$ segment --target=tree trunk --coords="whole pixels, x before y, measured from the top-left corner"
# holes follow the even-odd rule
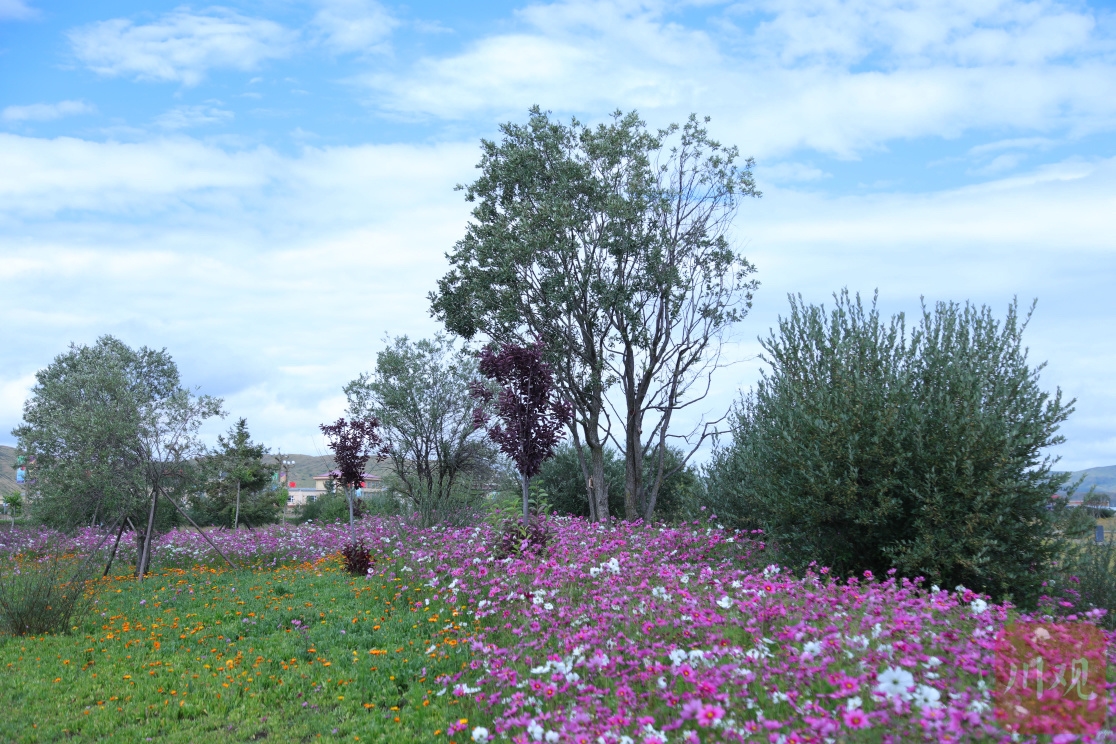
[[[127,519],[121,521],[120,528],[111,553],[103,574],[103,578],[108,576],[110,569],[115,558],[122,535],[127,525]]]
[[[240,495],[241,485],[238,477],[237,484],[236,503],[234,521],[234,531],[238,529],[239,518],[240,504]]]
[[[352,488],[346,485],[345,489],[348,503],[350,532],[355,536],[354,511],[353,503]]]
[[[209,538],[204,531],[189,515],[186,511],[171,498],[165,495],[165,497],[195,528],[213,549],[233,568],[238,568]]]
[[[596,500],[596,507],[597,521],[607,523],[610,516],[608,498],[608,486],[605,472],[603,446],[598,443],[596,447],[591,447],[591,460],[593,475],[591,495]]]
[[[137,579],[142,582],[147,569],[151,552],[151,542],[153,533],[158,489],[153,489],[149,510],[148,521],[143,542],[143,550],[137,566]]]
[[[585,482],[589,509],[589,518],[591,523],[597,522],[596,501],[593,495],[593,480],[591,470],[586,460],[584,451],[582,447],[576,421],[570,424],[570,428],[574,444],[575,453]]]
[[[528,524],[529,520],[529,479],[527,475],[521,473],[523,505],[523,521],[525,528]]]

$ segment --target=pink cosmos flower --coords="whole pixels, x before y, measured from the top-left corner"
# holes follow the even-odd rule
[[[697,716],[697,721],[700,726],[704,727],[709,726],[723,718],[725,714],[724,709],[716,704],[703,706]]]
[[[848,710],[843,713],[843,720],[846,726],[852,729],[864,729],[870,727],[870,723],[866,714],[860,709]]]
[[[690,719],[698,717],[706,706],[703,703],[700,699],[691,699],[684,704],[681,713],[683,719]]]

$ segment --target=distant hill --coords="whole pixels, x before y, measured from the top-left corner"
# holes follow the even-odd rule
[[[16,455],[15,449],[11,447],[0,445],[0,494],[8,494],[16,489],[15,472],[14,467]]]
[[[336,467],[334,460],[328,456],[313,456],[297,454],[289,455],[284,454],[284,459],[294,461],[294,465],[289,468],[287,482],[296,481],[296,488],[314,488],[313,476],[320,475],[328,472]],[[386,464],[370,460],[367,471],[368,472],[384,475],[387,469]]]
[[[1077,494],[1083,494],[1093,487],[1099,492],[1116,495],[1116,465],[1092,468],[1072,473],[1073,480],[1084,477],[1082,484],[1077,488]]]

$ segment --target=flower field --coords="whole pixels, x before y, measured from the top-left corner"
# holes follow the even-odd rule
[[[159,539],[157,573],[141,584],[123,574],[102,581],[94,611],[70,636],[0,639],[0,698],[20,714],[0,720],[0,740],[52,741],[64,738],[185,741],[218,740],[474,741],[638,743],[748,741],[767,742],[1014,741],[996,722],[993,670],[996,637],[1014,612],[962,588],[937,589],[886,576],[834,581],[821,569],[798,578],[777,567],[758,537],[720,530],[714,522],[671,527],[624,523],[598,527],[577,519],[553,519],[549,547],[542,556],[496,559],[491,527],[419,529],[397,519],[365,519],[357,530],[376,559],[367,578],[343,573],[337,554],[351,538],[347,527],[313,525],[207,533],[241,567],[229,570],[197,534],[176,531]],[[7,561],[30,560],[59,536],[19,533],[0,537]],[[89,550],[104,537],[90,530],[67,541],[68,547]]]

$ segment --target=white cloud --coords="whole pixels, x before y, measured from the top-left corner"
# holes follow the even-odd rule
[[[0,135],[0,213],[7,271],[0,278],[4,327],[13,329],[2,374],[22,380],[74,341],[89,341],[108,331],[135,345],[166,346],[180,365],[186,382],[227,398],[233,415],[245,415],[262,440],[290,451],[306,451],[319,423],[338,414],[340,387],[370,366],[385,333],[427,335],[438,329],[428,315],[425,296],[446,269],[444,254],[461,236],[469,207],[451,187],[474,177],[475,143],[307,148],[291,157],[263,148],[231,152],[184,137],[123,144]],[[808,301],[821,302],[842,286],[868,293],[879,286],[884,312],[917,311],[919,298],[985,301],[1001,311],[1013,295],[1042,301],[1028,338],[1034,360],[1051,360],[1043,384],[1060,384],[1086,414],[1069,422],[1068,467],[1111,463],[1104,449],[1116,411],[1116,393],[1109,383],[1116,353],[1102,344],[1116,319],[1107,297],[1116,269],[1116,160],[1068,160],[971,187],[924,194],[873,194],[839,198],[764,183],[765,197],[745,204],[737,220],[738,245],[758,267],[762,286],[732,354],[737,363],[719,376],[710,410],[728,406],[739,387],[750,385],[758,366],[754,341],[786,310],[786,292],[802,292]],[[0,436],[15,424],[16,407],[0,405]]]
[[[233,120],[234,114],[230,111],[224,110],[211,105],[185,105],[176,107],[155,118],[155,123],[163,129],[172,130],[177,130],[213,124],[227,123]]]
[[[23,405],[36,381],[34,374],[28,374],[12,379],[6,379],[0,378],[0,421],[12,424],[3,431],[4,435],[22,419]]]
[[[181,7],[149,23],[139,24],[124,18],[99,22],[70,31],[68,35],[75,55],[92,70],[104,76],[128,76],[136,79],[164,82],[179,82],[188,86],[198,85],[210,69],[252,70],[265,60],[289,56],[296,44],[297,34],[269,20],[247,17],[223,8],[211,8],[196,14],[186,7]]]
[[[764,164],[757,167],[755,172],[758,181],[762,184],[769,182],[780,183],[811,182],[829,178],[830,174],[814,166],[799,162],[784,161],[770,164]]]
[[[710,23],[707,32],[676,25],[659,5],[622,0],[576,1],[530,6],[517,14],[519,26],[480,39],[456,54],[425,57],[403,74],[371,73],[363,82],[377,94],[375,105],[394,114],[452,119],[518,116],[533,103],[562,112],[589,112],[594,116],[619,106],[679,119],[692,111],[713,114],[719,134],[729,133],[751,154],[773,158],[804,147],[850,159],[894,139],[957,136],[976,129],[1060,131],[1073,135],[1116,129],[1116,66],[1107,51],[1113,40],[1104,36],[1087,9],[1050,2],[987,0],[980,2],[903,2],[899,0],[807,1],[758,5],[759,21],[734,10]]]
[[[22,20],[32,18],[38,16],[38,11],[28,5],[22,0],[0,0],[0,20],[10,19],[17,20]]]
[[[53,104],[47,104],[13,105],[5,107],[0,114],[0,119],[11,122],[40,121],[49,121],[68,116],[92,113],[97,110],[94,106],[83,101],[73,100],[66,100]]]
[[[398,23],[381,4],[372,0],[323,0],[321,9],[315,14],[311,24],[317,32],[322,43],[332,50],[339,53],[382,51],[384,42]]]

